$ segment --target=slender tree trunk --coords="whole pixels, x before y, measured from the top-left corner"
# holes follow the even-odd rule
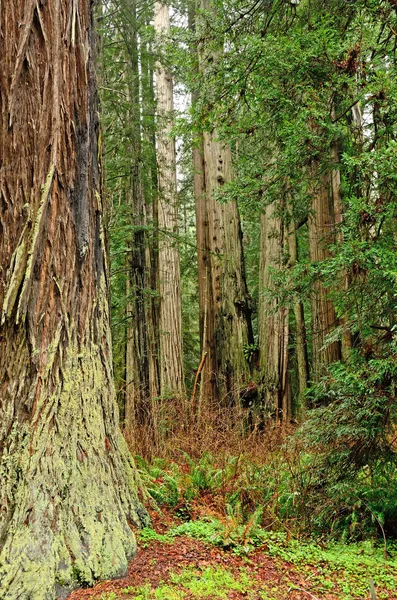
[[[310,259],[313,264],[318,264],[330,257],[329,245],[335,241],[335,220],[333,210],[332,183],[329,171],[322,171],[317,160],[313,159],[310,166],[311,198],[311,212],[308,223]],[[312,379],[316,380],[325,373],[328,366],[341,358],[341,346],[339,341],[328,343],[327,338],[333,331],[338,324],[334,306],[319,275],[315,280],[313,288],[312,299]]]
[[[135,2],[128,1],[127,5],[128,17],[125,35],[128,56],[130,64],[129,109],[131,161],[130,174],[131,222],[133,226],[132,247],[129,264],[128,283],[128,292],[129,300],[127,308],[129,318],[127,322],[126,379],[125,430],[127,437],[133,437],[136,423],[148,425],[152,422],[149,382],[149,347],[147,318],[148,314],[146,298],[148,285],[148,276],[146,260],[146,217],[142,173],[142,157],[140,101],[140,85],[137,10]]]
[[[289,396],[287,372],[288,362],[289,312],[287,307],[280,306],[280,301],[277,297],[277,287],[274,279],[275,273],[285,268],[283,264],[286,245],[285,225],[281,216],[277,215],[277,206],[270,204],[265,207],[261,220],[261,244],[259,270],[259,289],[258,326],[261,374],[262,374],[262,400],[265,412],[276,414],[276,419],[285,421],[290,416]]]
[[[166,66],[158,61],[156,67],[157,109],[157,148],[159,199],[158,222],[160,233],[159,248],[160,334],[160,381],[162,394],[184,395],[181,293],[179,248],[177,239],[178,231],[178,218],[175,141],[171,136],[173,109],[173,86],[172,75]],[[168,5],[155,2],[154,26],[158,39],[169,34],[170,26]]]
[[[108,303],[108,283],[98,165],[96,86],[93,59],[94,36],[91,4],[80,0],[72,3],[61,0],[39,4],[31,0],[21,3],[5,0],[0,5],[0,29],[2,33],[2,52],[0,58],[0,259],[2,284],[0,288],[0,462],[1,484],[0,529],[0,578],[3,599],[49,600],[61,596],[75,585],[122,574],[126,570],[128,558],[135,552],[135,541],[129,524],[146,522],[146,514],[137,499],[136,471],[119,431],[113,382]]]
[[[193,159],[196,226],[196,235],[198,262],[199,317],[199,323],[201,359],[199,406],[207,402],[218,398],[216,351],[215,346],[215,320],[213,304],[211,261],[209,233],[208,198],[205,175],[204,146],[203,132],[198,132],[193,143]],[[196,10],[196,1],[189,3],[189,28],[194,34],[196,26],[195,20]],[[199,61],[195,45],[191,47],[192,54],[196,53],[195,65],[197,74],[199,70]],[[195,90],[192,94],[192,105],[194,107],[200,95]]]
[[[200,396],[200,404],[211,399],[216,399],[218,395],[216,369],[217,371],[215,340],[215,322],[213,306],[213,297],[211,263],[208,220],[208,201],[206,189],[203,138],[200,133],[193,150],[194,185],[196,220],[196,234],[198,261],[199,295],[200,345],[203,364],[201,373]]]
[[[297,405],[296,416],[302,418],[305,412],[306,406],[304,394],[308,386],[309,378],[309,365],[307,349],[306,330],[303,302],[298,298],[294,298],[293,307],[295,322],[295,341],[296,355],[298,367],[298,376],[299,396]],[[291,219],[290,230],[288,237],[289,259],[289,266],[294,267],[298,260],[298,250],[295,223]]]
[[[340,150],[338,142],[334,141],[331,147],[331,158],[333,162],[333,166],[331,174],[332,192],[333,206],[335,225],[336,239],[341,247],[343,243],[343,209],[341,191],[341,181],[339,165],[340,161]],[[347,318],[342,314],[338,320],[342,328],[341,347],[341,355],[344,360],[348,359],[352,349],[352,337]],[[341,288],[342,292],[347,294],[349,287],[349,278],[346,270],[343,270]]]
[[[160,372],[159,349],[160,344],[159,329],[159,293],[158,270],[158,186],[155,129],[156,131],[155,114],[154,71],[152,62],[153,50],[151,43],[141,43],[142,109],[143,148],[142,155],[145,166],[144,179],[146,221],[149,228],[146,256],[150,294],[148,301],[148,312],[147,316],[148,330],[149,375],[150,397],[152,401],[160,395]],[[151,12],[146,18],[146,27],[150,26],[152,19]]]

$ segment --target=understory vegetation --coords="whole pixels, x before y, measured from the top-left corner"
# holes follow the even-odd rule
[[[239,0],[177,2],[170,5],[108,0],[99,20],[103,38],[101,99],[105,136],[105,189],[110,201],[110,250],[115,377],[124,432],[154,501],[171,507],[185,519],[200,517],[199,503],[210,497],[214,518],[225,519],[222,536],[243,546],[244,530],[272,531],[295,538],[379,543],[386,555],[397,534],[397,316],[396,209],[397,127],[396,50],[397,4],[389,0],[346,2],[267,0],[245,4]],[[170,302],[174,319],[166,321]],[[171,271],[172,293],[166,288]],[[175,349],[168,355],[170,338]]]
[[[397,545],[382,538],[382,522],[386,527],[387,517],[382,511],[389,504],[385,493],[391,497],[397,480],[376,480],[379,496],[371,495],[372,487],[363,480],[360,488],[353,484],[355,494],[346,489],[335,490],[335,497],[328,497],[328,503],[313,511],[313,504],[305,505],[312,491],[305,471],[311,462],[304,458],[299,465],[286,448],[276,451],[266,463],[244,453],[234,457],[226,456],[223,461],[207,453],[195,460],[181,452],[175,460],[157,459],[150,463],[138,458],[139,471],[150,494],[154,526],[140,530],[138,537],[140,548],[153,552],[152,564],[156,569],[156,552],[160,547],[169,553],[171,568],[155,586],[149,582],[142,585],[121,587],[116,591],[94,596],[103,600],[132,600],[202,598],[244,598],[274,600],[285,598],[329,598],[347,600],[369,598],[371,581],[379,599],[395,598],[397,570]],[[186,567],[171,559],[180,539],[191,539],[221,550],[213,562],[208,550],[208,559]],[[268,560],[280,579],[273,575],[265,579],[258,568]]]

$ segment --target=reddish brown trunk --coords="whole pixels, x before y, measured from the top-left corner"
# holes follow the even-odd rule
[[[331,149],[331,157],[333,161],[333,168],[331,173],[332,191],[334,218],[335,222],[336,238],[337,242],[341,245],[343,244],[343,232],[342,228],[343,222],[343,209],[341,193],[341,179],[339,165],[339,146],[337,142],[334,142]],[[341,344],[341,353],[344,360],[348,359],[352,348],[352,337],[347,318],[342,315],[339,320],[342,329]],[[341,289],[342,293],[347,293],[349,286],[349,278],[346,270],[343,270],[341,277]]]
[[[92,9],[90,2],[58,0],[48,3],[3,1],[0,5],[1,54],[0,59],[0,252],[1,277],[0,296],[0,471],[3,475],[0,514],[0,578],[4,598],[52,599],[77,583],[112,577],[124,571],[136,545],[128,523],[146,519],[137,500],[134,469],[120,435],[113,383],[107,292],[108,277],[104,244],[103,213],[99,185],[96,90],[93,55],[94,41]]]
[[[202,354],[206,356],[201,376],[201,392],[207,399],[233,406],[239,397],[242,388],[249,378],[250,370],[243,348],[253,343],[250,309],[246,284],[241,223],[237,204],[234,200],[221,205],[216,198],[223,185],[232,181],[233,175],[231,149],[218,139],[217,130],[204,132],[195,151],[195,186],[197,241],[199,249],[199,298],[200,302]],[[197,67],[202,77],[206,77],[208,66],[214,64],[219,58],[221,51],[202,47],[199,54]],[[203,11],[213,10],[211,3],[206,0],[201,0],[200,7]]]
[[[130,70],[129,75],[132,80],[129,86],[129,109],[128,120],[130,124],[129,138],[130,142],[130,179],[127,194],[131,207],[131,223],[133,227],[132,241],[128,264],[128,279],[127,284],[129,301],[127,306],[126,375],[125,416],[125,432],[127,439],[132,440],[136,432],[135,425],[148,427],[153,437],[153,419],[150,392],[150,354],[149,350],[150,312],[150,301],[148,301],[149,275],[147,262],[146,215],[143,182],[140,101],[140,75],[138,55],[138,37],[137,8],[134,1],[128,4],[128,18],[123,25]]]
[[[335,241],[335,221],[333,209],[331,178],[329,171],[323,172],[318,162],[313,160],[310,169],[311,193],[311,213],[309,217],[309,237],[310,259],[315,265],[320,264],[330,256],[329,246]],[[312,374],[314,381],[325,373],[328,366],[341,358],[341,349],[339,341],[329,342],[327,338],[332,334],[338,324],[334,305],[324,284],[321,276],[317,276],[314,283],[312,297]]]
[[[262,374],[262,399],[266,413],[275,415],[277,420],[286,421],[290,414],[289,391],[289,384],[287,375],[288,359],[289,315],[288,308],[280,305],[274,278],[276,273],[284,268],[283,263],[286,245],[285,225],[281,217],[277,215],[277,206],[272,204],[265,207],[261,221],[261,239],[259,287],[258,324],[261,376]]]
[[[180,263],[178,242],[176,238],[178,234],[178,210],[175,141],[172,136],[173,100],[173,85],[172,76],[166,65],[159,60],[156,65],[157,117],[157,153],[159,201],[158,205],[159,245],[159,254],[160,328],[160,378],[161,394],[182,396],[185,390],[183,364],[182,326]],[[156,1],[155,5],[154,26],[159,41],[169,35],[170,25],[168,5]]]

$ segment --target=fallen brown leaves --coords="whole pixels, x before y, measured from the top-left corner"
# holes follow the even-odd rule
[[[259,594],[260,590],[272,590],[272,600],[303,600],[311,597],[303,589],[309,584],[298,575],[290,563],[282,563],[267,556],[264,552],[258,551],[250,555],[249,559],[240,557],[200,541],[185,537],[175,538],[174,544],[163,544],[156,541],[147,548],[139,550],[137,555],[130,563],[127,575],[119,580],[101,582],[91,589],[77,590],[71,594],[70,600],[77,600],[100,599],[105,593],[116,592],[128,587],[138,588],[148,583],[154,590],[160,583],[168,583],[171,571],[178,574],[187,567],[196,569],[200,571],[209,567],[224,568],[236,575],[243,567],[252,580],[252,588],[246,592],[229,591],[228,599],[235,600],[246,598],[260,598]],[[322,596],[321,600],[333,600],[337,598],[329,593],[326,597]],[[291,589],[291,584],[301,587],[303,591]],[[129,594],[123,594],[123,598],[129,599]],[[258,596],[253,595],[258,592]]]

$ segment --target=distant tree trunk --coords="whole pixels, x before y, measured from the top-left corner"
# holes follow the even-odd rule
[[[310,261],[315,264],[319,264],[330,256],[329,245],[335,241],[335,222],[333,210],[332,184],[329,170],[322,170],[317,159],[312,159],[309,172],[310,180],[311,212],[308,223]],[[325,373],[328,366],[341,358],[341,346],[339,340],[329,343],[327,338],[334,330],[338,324],[334,305],[320,277],[316,276],[311,301],[312,309],[312,379],[315,381]]]
[[[245,382],[249,376],[250,369],[244,354],[244,347],[253,343],[250,308],[246,283],[241,224],[237,204],[234,200],[221,205],[215,197],[224,184],[231,181],[233,177],[231,150],[220,141],[215,130],[203,133],[202,156],[204,160],[203,180],[205,184],[205,193],[196,194],[197,227],[203,229],[199,243],[203,243],[199,279],[201,303],[206,303],[201,308],[202,322],[206,324],[206,335],[202,337],[203,343],[202,351],[208,353],[202,376],[202,386],[214,395],[214,400],[222,399],[228,404],[234,404]],[[200,69],[203,77],[206,77],[207,65],[215,62],[219,52],[209,52],[202,47],[200,61]],[[201,9],[205,11],[211,8],[207,0],[202,0]],[[202,168],[202,157],[197,159],[198,169]]]
[[[208,206],[205,177],[203,137],[200,133],[193,149],[194,186],[196,220],[196,234],[198,261],[199,295],[199,317],[200,345],[203,363],[201,374],[200,397],[200,403],[218,398],[216,370],[215,327],[214,311],[212,310],[213,300],[212,279],[208,221]]]
[[[331,174],[332,192],[333,206],[335,225],[336,239],[341,247],[343,243],[343,232],[342,228],[343,222],[343,209],[341,191],[341,181],[339,165],[340,161],[339,155],[340,151],[338,141],[334,141],[331,147],[331,156],[333,163]],[[341,343],[341,354],[344,361],[349,357],[352,347],[352,336],[346,316],[342,315],[339,318],[339,322],[342,328]],[[349,279],[345,269],[341,274],[342,279],[341,288],[342,293],[347,293],[349,286]]]
[[[245,276],[242,236],[238,207],[235,201],[220,204],[215,197],[217,192],[224,184],[232,180],[232,162],[230,149],[217,140],[217,134],[214,130],[212,133],[204,133],[204,154],[208,231],[209,279],[207,272],[205,284],[211,283],[211,288],[206,294],[207,305],[205,310],[207,334],[213,331],[213,338],[208,340],[207,350],[209,354],[207,369],[211,378],[216,373],[219,397],[233,404],[249,374],[250,369],[244,354],[244,347],[253,343],[251,324],[251,315]]]
[[[126,571],[128,558],[135,552],[135,541],[129,525],[146,522],[146,514],[138,500],[134,466],[119,431],[113,381],[108,302],[108,282],[98,164],[98,121],[93,53],[94,39],[91,2],[58,0],[45,3],[3,1],[0,5],[2,48],[0,59],[0,262],[2,284],[0,288],[0,466],[1,479],[0,534],[0,580],[3,599],[54,599],[79,584],[120,575]]]
[[[166,66],[159,60],[156,65],[157,113],[157,149],[159,198],[158,221],[160,235],[159,240],[159,254],[160,328],[160,382],[162,394],[183,395],[184,391],[181,293],[179,248],[177,239],[178,231],[178,218],[175,141],[171,136],[173,109],[173,86],[172,75]],[[169,34],[170,26],[168,5],[155,2],[154,26],[158,39]]]
[[[140,99],[140,87],[137,10],[135,2],[129,1],[128,6],[128,16],[125,37],[130,66],[129,80],[129,95],[130,149],[131,159],[130,174],[131,222],[133,226],[132,240],[127,283],[129,300],[127,306],[127,328],[126,375],[125,430],[127,437],[133,437],[136,423],[148,426],[152,421],[149,382],[149,354],[147,297],[148,293],[148,273],[146,261],[146,217],[142,173],[142,157]]]
[[[307,350],[306,329],[303,302],[298,297],[293,300],[293,307],[295,322],[295,346],[298,369],[298,379],[299,395],[297,404],[296,417],[302,418],[305,412],[306,406],[304,394],[308,386],[309,378],[309,364]],[[291,220],[290,225],[290,229],[288,237],[289,259],[289,266],[294,267],[298,260],[298,250],[295,223]]]
[[[208,198],[206,186],[204,154],[204,138],[202,132],[198,132],[193,142],[193,156],[194,188],[196,223],[196,234],[198,265],[199,319],[201,358],[200,388],[198,413],[202,404],[218,397],[218,389],[216,372],[217,368],[215,342],[215,322],[213,302],[210,244],[209,235]],[[196,28],[195,18],[196,12],[196,2],[193,0],[189,5],[189,28],[194,33]],[[192,106],[194,107],[200,95],[195,90],[192,94]],[[199,60],[196,54],[196,72],[199,72]],[[192,54],[196,53],[196,48],[192,46],[191,50]]]
[[[148,329],[149,375],[150,396],[152,400],[160,395],[160,372],[159,349],[160,344],[159,331],[159,298],[158,265],[158,186],[155,129],[156,131],[155,115],[154,71],[152,43],[141,43],[142,108],[142,123],[143,145],[142,154],[145,167],[143,178],[145,198],[146,221],[149,228],[147,236],[148,242],[146,250],[146,260],[148,271],[148,281],[150,289],[150,297],[148,301],[148,313],[147,317]],[[145,19],[147,28],[151,25],[152,17],[151,10]]]
[[[262,379],[262,401],[266,413],[275,413],[277,420],[285,421],[290,416],[289,395],[289,384],[287,375],[288,359],[289,315],[288,307],[281,306],[277,293],[277,285],[273,277],[284,268],[284,264],[287,240],[286,235],[286,227],[282,217],[277,214],[277,207],[274,203],[266,206],[261,218],[261,242],[259,272],[258,338],[259,340],[260,364]]]

